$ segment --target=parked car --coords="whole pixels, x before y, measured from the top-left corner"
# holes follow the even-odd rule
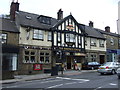
[[[120,67],[119,67],[116,72],[117,72],[117,75],[120,80]]]
[[[117,69],[118,69],[119,65],[118,64],[120,63],[116,62],[107,62],[105,63],[101,66],[98,68],[98,73],[105,74],[110,73],[111,74],[115,74]]]
[[[82,69],[93,69],[91,70],[95,69],[99,69],[98,68],[100,65],[100,63],[96,62],[90,62],[82,64]]]

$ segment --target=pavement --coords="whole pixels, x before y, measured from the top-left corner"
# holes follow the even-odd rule
[[[0,84],[6,84],[13,83],[21,81],[25,81],[34,80],[38,80],[47,78],[56,77],[54,76],[51,76],[51,73],[48,74],[44,73],[43,74],[39,74],[29,75],[18,75],[14,76],[14,79],[0,80]],[[94,72],[97,70],[68,70],[64,71],[63,75],[62,75],[60,70],[58,73],[58,75],[55,76],[62,76],[71,75],[76,75],[87,72]]]

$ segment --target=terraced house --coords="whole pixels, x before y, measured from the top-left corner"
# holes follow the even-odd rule
[[[38,73],[42,73],[45,69],[51,69],[51,67],[53,67],[57,64],[66,63],[68,69],[72,69],[74,63],[76,60],[79,64],[80,63],[83,61],[84,61],[85,55],[85,40],[84,42],[85,37],[84,33],[85,33],[83,29],[78,23],[72,15],[66,16],[68,17],[63,18],[63,11],[60,9],[57,14],[58,16],[58,18],[56,19],[48,16],[40,15],[35,14],[22,11],[19,11],[19,3],[17,2],[12,2],[11,5],[11,9],[10,14],[11,20],[15,21],[16,23],[16,25],[20,33],[19,34],[19,55],[18,68],[17,73],[20,74]]]
[[[90,20],[89,25],[90,26],[84,25],[83,24],[84,28],[86,34],[85,41],[86,57],[84,61],[85,63],[88,62],[100,62],[98,63],[103,64],[106,60],[106,39],[103,34],[102,34],[93,27],[93,22],[91,21]]]
[[[18,60],[19,48],[18,44],[19,42],[18,37],[19,39],[19,31],[16,26],[15,22],[10,20],[11,19],[4,18],[0,18],[0,23],[2,26],[1,30],[0,28],[0,34],[1,32],[0,37],[0,41],[2,42],[0,42],[2,45],[2,79],[11,78],[13,78],[14,71],[15,73],[18,69]]]
[[[93,22],[89,22],[89,26],[78,23],[77,21],[71,14],[64,18],[62,9],[60,9],[57,13],[57,19],[49,16],[35,14],[27,12],[21,11],[19,9],[19,3],[14,1],[11,3],[10,10],[10,19],[7,19],[7,21],[3,23],[3,27],[7,25],[6,29],[3,28],[3,30],[6,30],[4,35],[4,31],[1,38],[3,43],[5,43],[2,48],[3,48],[3,67],[9,66],[10,65],[14,65],[12,68],[16,75],[17,74],[27,74],[42,73],[47,70],[50,70],[57,65],[61,65],[62,64],[66,65],[67,70],[68,69],[74,69],[74,65],[76,64],[79,66],[84,63],[86,62],[95,61],[101,63],[101,64],[109,60],[114,61],[115,61],[114,55],[115,56],[116,55],[116,51],[118,47],[118,43],[117,40],[118,35],[103,31],[104,30],[97,29],[93,27]],[[5,47],[6,43],[12,43],[14,46],[18,46],[16,48],[14,47],[11,51],[11,49]],[[9,57],[8,53],[12,53],[11,57],[10,58],[11,60],[7,60],[7,62],[5,58]],[[113,38],[111,40],[107,40],[111,38]],[[115,42],[113,42],[113,39],[115,39]],[[9,48],[12,45],[8,45]],[[111,45],[110,47],[105,45]],[[8,64],[8,62],[14,60],[11,62]],[[12,67],[6,67],[9,69]],[[7,24],[5,23],[10,23],[9,25]],[[11,42],[8,41],[9,38]],[[106,28],[107,30],[110,28]],[[109,54],[108,56],[108,52],[110,52]],[[10,27],[8,26],[13,25]],[[110,36],[115,36],[113,37]],[[107,57],[106,55],[107,52]]]
[[[108,26],[106,26],[104,31],[102,30],[100,30],[96,29],[102,34],[103,34],[106,39],[106,54],[107,58],[106,56],[107,61],[112,61],[110,62],[114,61],[112,62],[117,61],[118,61],[119,49],[118,51],[119,45],[119,41],[118,43],[119,39],[119,35],[115,33],[110,32],[110,27]]]

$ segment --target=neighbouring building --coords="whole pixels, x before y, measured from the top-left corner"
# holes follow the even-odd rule
[[[118,49],[118,45],[119,41],[118,43],[119,35],[115,33],[111,33],[110,31],[110,27],[108,26],[106,26],[105,29],[105,31],[96,29],[99,31],[99,32],[103,34],[106,39],[106,50],[107,48],[106,53],[107,59],[106,57],[107,61],[118,61],[118,54],[117,56]]]
[[[14,21],[9,20],[11,19],[4,18],[0,18],[0,23],[2,26],[2,28],[0,30],[0,40],[2,44],[2,79],[11,78],[13,78],[14,72],[16,72],[18,69],[18,60],[19,48],[18,44],[19,42],[18,38],[19,40],[18,36],[19,38],[19,32]]]
[[[106,40],[103,34],[102,34],[93,27],[93,23],[94,22],[90,21],[89,26],[83,25],[85,30],[86,35],[85,39],[85,43],[86,55],[84,63],[85,62],[100,62],[98,63],[103,64],[106,60]]]

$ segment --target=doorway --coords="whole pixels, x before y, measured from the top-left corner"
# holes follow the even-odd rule
[[[103,64],[105,61],[105,55],[101,55],[99,56],[100,58],[100,64]]]
[[[67,61],[67,69],[71,69],[71,65],[73,65],[71,63],[72,57],[66,57]]]

